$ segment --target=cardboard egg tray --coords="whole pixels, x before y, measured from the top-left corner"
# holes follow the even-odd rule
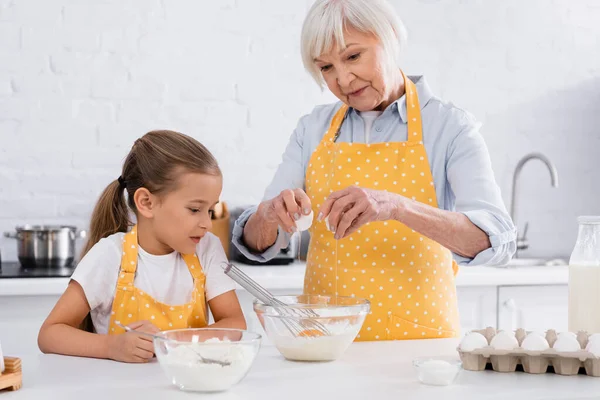
[[[492,370],[499,372],[515,372],[519,366],[527,373],[542,374],[553,371],[561,375],[576,375],[584,372],[589,376],[600,377],[600,359],[591,353],[584,350],[588,343],[589,335],[585,332],[579,332],[576,336],[582,350],[577,352],[558,352],[552,348],[558,336],[555,330],[547,330],[545,337],[549,344],[550,348],[544,351],[529,351],[519,347],[512,350],[500,350],[492,348],[489,344],[497,332],[494,328],[489,327],[483,330],[474,330],[487,338],[488,346],[467,352],[457,349],[463,364],[463,369],[471,371],[482,371],[489,368],[490,364]],[[520,346],[529,332],[519,328],[514,334]]]

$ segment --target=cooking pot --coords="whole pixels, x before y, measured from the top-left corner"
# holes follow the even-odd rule
[[[4,236],[8,238],[12,238],[17,240],[17,249],[19,261],[23,267],[64,267],[71,266],[75,257],[75,242],[77,238],[86,238],[86,231],[78,231],[76,227],[70,226],[46,225],[25,225],[16,227],[15,232],[5,232]]]

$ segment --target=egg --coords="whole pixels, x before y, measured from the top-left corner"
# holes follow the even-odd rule
[[[558,352],[576,352],[581,350],[581,346],[574,335],[564,334],[560,333],[557,340],[554,344],[553,348]],[[568,333],[570,332],[565,332]]]
[[[467,352],[486,347],[488,344],[487,339],[481,334],[477,332],[470,332],[465,336],[461,342],[460,347],[461,351]]]
[[[295,221],[295,223],[297,230],[301,232],[307,230],[312,226],[314,215],[313,211],[311,210],[310,214],[306,215],[302,215],[299,219]]]
[[[542,337],[544,337],[545,339],[546,335],[544,333],[535,331],[533,331],[528,334],[529,335],[536,335]]]
[[[527,336],[523,341],[521,347],[526,350],[531,351],[543,351],[549,349],[549,344],[545,337],[539,333],[535,332],[530,332]]]
[[[586,347],[586,351],[590,352],[591,353],[596,357],[600,357],[600,341],[596,340],[594,341],[589,341],[587,346]]]
[[[574,339],[578,338],[577,337],[577,335],[575,333],[571,332],[562,332],[558,334],[557,338],[560,339],[562,337],[572,337]]]
[[[495,349],[500,350],[512,350],[519,347],[519,345],[514,333],[507,331],[499,331],[494,337],[491,341],[490,345]]]
[[[600,340],[600,333],[595,333],[588,337],[588,342],[595,342]]]

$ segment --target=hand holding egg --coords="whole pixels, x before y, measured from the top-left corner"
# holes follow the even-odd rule
[[[257,210],[257,214],[261,216],[266,221],[270,223],[276,223],[287,233],[291,234],[298,230],[296,223],[302,218],[311,214],[311,202],[309,198],[306,194],[303,189],[298,188],[296,189],[288,189],[284,190],[277,196],[269,200],[266,200],[260,203]]]
[[[312,209],[308,215],[302,215],[299,219],[295,221],[296,229],[300,232],[306,231],[307,230],[312,226],[314,215]]]

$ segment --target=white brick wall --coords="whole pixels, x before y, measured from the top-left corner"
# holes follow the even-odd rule
[[[258,202],[272,175],[297,119],[316,104],[334,100],[330,94],[322,93],[303,70],[299,54],[300,27],[311,0],[221,0],[212,2],[172,0],[105,0],[97,3],[83,0],[0,0],[0,231],[10,230],[18,223],[72,223],[84,228],[97,196],[109,181],[119,176],[120,164],[134,140],[150,129],[169,128],[188,133],[205,143],[217,155],[225,174],[224,199],[233,205]],[[409,74],[424,73],[437,94],[472,112],[484,123],[482,130],[490,149],[498,180],[508,201],[513,168],[519,157],[532,150],[544,152],[557,164],[561,188],[551,190],[547,173],[539,163],[528,165],[522,177],[519,219],[530,221],[531,250],[527,255],[568,255],[575,239],[577,214],[600,214],[600,164],[597,155],[600,145],[600,7],[596,0],[478,1],[393,1],[409,29],[409,48],[405,58],[405,69]],[[15,243],[3,238],[0,243],[3,259],[16,259]]]

